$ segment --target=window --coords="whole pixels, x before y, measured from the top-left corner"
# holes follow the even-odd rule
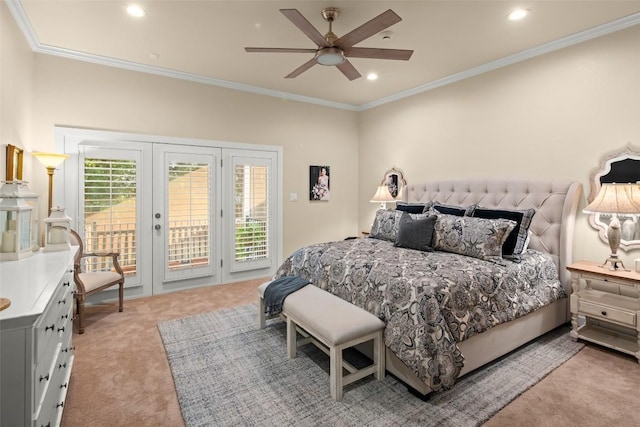
[[[208,164],[185,162],[174,162],[169,165],[168,174],[168,223],[169,227],[168,246],[168,258],[169,270],[176,270],[210,265],[210,243],[209,239],[210,209],[210,193],[209,189],[210,169]]]
[[[242,164],[235,164],[234,169],[234,191],[235,239],[235,263],[261,260],[269,259],[269,243],[268,239],[269,233],[269,171],[267,166],[262,166]]]
[[[84,158],[84,238],[85,252],[115,251],[120,253],[119,261],[126,275],[134,275],[136,271],[136,241],[137,181],[136,161],[98,158]],[[110,268],[110,265],[101,264],[98,258],[95,263],[85,266],[86,271],[97,271]]]

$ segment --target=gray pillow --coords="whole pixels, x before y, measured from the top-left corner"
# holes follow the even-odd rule
[[[372,226],[369,237],[394,242],[398,231],[399,224],[399,220],[404,212],[396,210],[380,209],[376,211],[376,215]]]
[[[435,223],[437,218],[435,215],[426,217],[421,219],[414,219],[409,213],[405,213],[400,217],[398,232],[395,239],[394,246],[429,252],[433,251],[431,244]]]
[[[497,263],[504,264],[502,256],[502,245],[516,225],[515,221],[504,219],[487,219],[474,217],[440,214],[437,218],[434,229],[433,244],[434,249],[473,257]]]
[[[510,233],[503,246],[503,257],[510,259],[519,260],[519,255],[523,253],[528,234],[528,230],[536,211],[534,209],[516,210],[493,209],[478,207],[473,212],[472,216],[481,218],[492,219],[502,218],[516,221],[516,228]]]

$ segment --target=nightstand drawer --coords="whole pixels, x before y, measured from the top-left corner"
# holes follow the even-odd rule
[[[597,318],[636,328],[636,313],[634,312],[628,311],[601,305],[581,300],[579,303],[578,311],[583,314]]]

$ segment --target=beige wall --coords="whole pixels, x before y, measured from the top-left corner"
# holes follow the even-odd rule
[[[403,171],[408,182],[459,176],[555,177],[580,181],[589,192],[588,174],[604,153],[629,143],[640,144],[640,26],[619,32],[374,109],[358,113],[327,108],[32,53],[3,2],[0,6],[2,47],[0,91],[1,111],[0,144],[12,143],[28,150],[53,150],[53,127],[57,125],[280,146],[284,149],[284,256],[306,243],[342,238],[369,227],[376,207],[369,200],[385,171],[395,166]],[[609,249],[588,225],[585,214],[579,213],[576,234],[575,258],[605,259]],[[332,200],[328,203],[307,201],[308,165],[331,165]],[[46,195],[46,175],[28,153],[25,157],[25,178],[31,180],[33,190]],[[640,253],[636,251],[622,255],[628,266]],[[298,193],[299,202],[289,202],[289,193]],[[318,124],[332,123],[330,128]]]
[[[357,182],[358,131],[356,113],[221,88],[44,55],[36,55],[36,60],[33,134],[39,149],[53,149],[53,129],[55,125],[234,142],[282,146],[284,154],[283,180],[284,256],[305,244],[330,239],[341,239],[354,233],[357,228]],[[308,199],[308,183],[309,165],[315,164],[331,165],[332,194],[330,202],[310,203]],[[289,193],[298,193],[298,202],[289,202]],[[319,126],[319,123],[331,123],[331,127]]]
[[[33,72],[34,54],[17,26],[4,2],[0,2],[0,141],[0,180],[4,180],[6,175],[6,145],[10,144],[27,149],[31,149],[31,131],[32,97],[34,76]]]
[[[394,166],[402,170],[408,183],[433,179],[481,176],[572,179],[583,183],[587,195],[589,191],[588,177],[591,169],[599,165],[600,157],[615,148],[623,148],[629,141],[640,146],[640,25],[629,29],[567,48],[368,111],[360,113],[360,164],[359,223],[362,228],[371,223],[376,208],[368,201],[385,171]],[[575,258],[605,261],[609,251],[608,246],[600,241],[595,230],[588,225],[586,215],[579,212],[576,229]],[[626,265],[633,267],[632,259],[640,256],[639,250],[622,254]],[[584,197],[579,211],[587,201]]]

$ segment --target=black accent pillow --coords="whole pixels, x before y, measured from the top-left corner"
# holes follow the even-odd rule
[[[492,209],[476,207],[473,212],[472,216],[487,219],[499,219],[499,218],[512,220],[517,223],[505,241],[502,248],[503,257],[507,258],[511,257],[518,260],[523,251],[528,234],[528,229],[535,213],[535,209],[515,210],[510,210]]]
[[[438,216],[434,215],[421,219],[413,219],[409,214],[405,212],[400,219],[399,224],[398,232],[393,246],[412,249],[429,252],[434,250],[431,244],[436,220]]]
[[[470,217],[473,210],[473,206],[466,207],[462,207],[447,205],[436,203],[430,208],[434,209],[440,213],[458,216],[465,216],[465,214]]]
[[[396,202],[396,210],[398,210],[414,214],[418,214],[423,213],[423,212],[425,208],[425,204],[421,203],[422,204],[414,203]]]

